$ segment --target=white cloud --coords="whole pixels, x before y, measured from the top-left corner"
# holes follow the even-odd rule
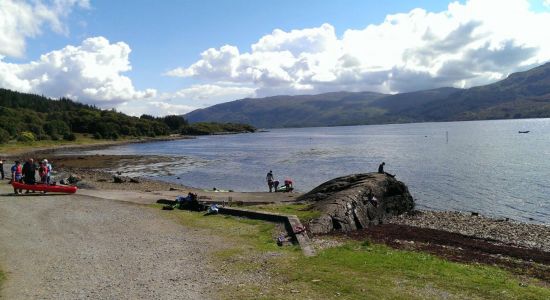
[[[164,101],[151,101],[139,100],[131,102],[126,102],[119,104],[116,108],[117,110],[133,116],[140,116],[146,114],[155,116],[176,115],[181,115],[191,111],[197,108],[197,107],[181,104],[175,104]]]
[[[158,95],[154,98],[122,103],[115,108],[125,113],[136,116],[144,114],[148,114],[156,116],[170,115],[174,114],[178,115],[187,113],[196,109],[207,107],[221,102],[248,97],[255,96],[255,89],[246,87],[237,87],[229,85],[213,85],[207,84],[205,85],[196,85],[171,93],[165,93]]]
[[[49,1],[47,5],[40,1],[35,1],[29,2],[25,1],[3,0],[0,3],[0,55],[19,57],[23,56],[25,49],[25,40],[30,37],[34,37],[41,34],[43,25],[48,25],[55,32],[67,35],[68,29],[63,23],[63,19],[68,16],[74,6],[85,8],[89,8],[89,0],[57,0]]]
[[[0,87],[26,92],[36,93],[56,98],[65,96],[82,102],[96,104],[100,106],[108,106],[131,100],[156,97],[157,93],[154,89],[139,91],[135,89],[130,78],[121,74],[131,70],[129,59],[130,47],[124,42],[111,43],[103,37],[86,38],[79,46],[67,46],[62,49],[50,52],[41,56],[39,60],[23,64],[12,64],[4,62],[0,59]]]
[[[248,97],[253,97],[255,94],[255,89],[250,87],[230,86],[224,86],[218,85],[207,84],[203,85],[195,85],[178,91],[168,96],[171,98],[183,100],[191,102],[198,107],[206,107],[220,102]]]
[[[549,7],[550,7],[550,0],[544,0],[543,3],[544,6]]]
[[[433,13],[422,9],[415,9],[407,13],[388,15],[382,23],[370,25],[363,29],[355,30],[346,30],[342,36],[337,36],[332,25],[324,23],[321,27],[287,31],[276,29],[270,34],[262,37],[254,44],[249,52],[242,52],[236,46],[226,45],[218,49],[212,48],[202,52],[200,60],[187,67],[182,67],[169,71],[166,75],[195,78],[207,83],[229,82],[237,86],[254,87],[257,96],[312,93],[341,90],[356,91],[402,92],[444,86],[468,87],[488,83],[502,78],[512,72],[550,61],[550,34],[542,29],[550,27],[550,13],[529,11],[529,2],[522,0],[499,1],[495,0],[470,0],[463,4],[458,2],[451,3],[446,11]]]

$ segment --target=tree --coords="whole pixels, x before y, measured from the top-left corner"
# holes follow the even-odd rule
[[[6,143],[10,140],[10,136],[9,132],[5,130],[2,128],[0,128],[0,143]]]

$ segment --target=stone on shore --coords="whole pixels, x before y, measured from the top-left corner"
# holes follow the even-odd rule
[[[354,174],[333,179],[324,183],[298,198],[297,200],[313,203],[311,209],[322,212],[321,217],[312,220],[308,223],[310,232],[316,234],[334,231],[350,231],[365,228],[377,224],[382,223],[385,218],[414,210],[414,201],[405,184],[385,174],[371,173],[363,173],[361,174]],[[371,190],[378,202],[369,201],[368,196]]]
[[[126,179],[124,177],[117,175],[113,175],[113,182],[116,183],[122,183],[126,182]]]

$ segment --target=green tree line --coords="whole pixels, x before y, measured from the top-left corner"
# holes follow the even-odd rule
[[[243,124],[207,124],[190,124],[181,116],[174,115],[162,117],[154,117],[146,114],[139,117],[129,116],[114,110],[103,110],[93,106],[75,102],[66,98],[54,100],[38,95],[22,93],[5,89],[0,89],[0,142],[4,143],[15,139],[25,142],[29,142],[37,140],[76,140],[76,133],[88,134],[97,139],[117,139],[123,137],[149,137],[164,136],[177,133],[182,134],[210,134],[219,132],[254,131],[253,127]]]

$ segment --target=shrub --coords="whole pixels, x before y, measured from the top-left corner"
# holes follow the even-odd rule
[[[67,133],[63,135],[63,139],[69,141],[74,141],[76,140],[76,136],[75,134],[71,132],[72,133]]]
[[[55,134],[64,135],[71,132],[69,127],[64,121],[60,120],[52,120],[45,124],[44,125],[43,127],[46,133],[50,135]]]
[[[33,133],[32,132],[24,131],[25,132],[21,132],[18,137],[18,141],[25,142],[34,142],[36,139]]]
[[[9,132],[5,130],[2,128],[0,128],[0,143],[6,143],[10,140],[10,136]]]

